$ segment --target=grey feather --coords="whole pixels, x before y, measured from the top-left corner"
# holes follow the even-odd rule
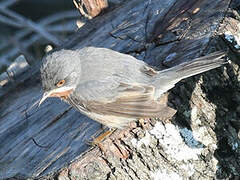
[[[55,52],[44,60],[41,72],[43,86],[46,91],[50,89],[57,88],[54,84],[58,79],[66,79],[66,84],[75,88],[66,101],[84,114],[97,121],[111,127],[121,128],[125,126],[131,121],[141,118],[162,116],[160,115],[164,110],[164,106],[160,104],[157,100],[162,94],[174,86],[180,80],[209,70],[220,66],[226,62],[220,58],[224,57],[224,52],[219,52],[195,59],[193,61],[181,64],[163,71],[157,71],[143,62],[129,55],[124,54],[108,49],[91,47],[87,47],[82,49],[73,51],[69,50],[63,50]]]
[[[193,60],[189,62],[186,62],[171,68],[161,71],[160,70],[156,76],[154,76],[152,84],[156,87],[157,90],[155,94],[155,98],[157,99],[162,94],[172,88],[173,88],[176,83],[185,78],[190,77],[221,66],[222,65],[227,63],[227,62],[223,57],[225,56],[225,52],[221,51],[217,51],[219,52],[212,53],[206,56],[201,57]]]

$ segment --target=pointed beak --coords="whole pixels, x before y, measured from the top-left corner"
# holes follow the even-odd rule
[[[54,89],[50,91],[44,93],[40,101],[39,102],[38,107],[49,97],[55,97],[55,94],[65,93],[66,91],[66,95],[72,91],[73,89],[73,87],[59,87],[61,88]]]
[[[45,92],[42,97],[40,101],[39,102],[38,107],[49,97],[50,97],[53,92],[49,91],[51,92]]]

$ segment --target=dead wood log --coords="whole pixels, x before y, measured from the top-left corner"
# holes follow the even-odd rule
[[[49,100],[39,108],[27,110],[40,95],[40,81],[37,65],[0,90],[0,178],[16,178],[69,179],[177,179],[183,178],[203,179],[224,178],[238,176],[240,172],[238,126],[240,100],[239,96],[239,67],[232,54],[233,63],[227,67],[223,67],[193,78],[189,78],[180,83],[160,100],[177,110],[177,112],[169,107],[169,111],[157,119],[148,120],[141,124],[137,123],[122,131],[118,130],[98,147],[90,148],[85,142],[101,128],[99,124],[87,118],[67,105],[55,99]],[[88,45],[109,48],[122,52],[130,54],[160,68],[177,64],[216,50],[226,46],[220,35],[232,28],[227,26],[228,19],[223,20],[227,10],[231,9],[230,0],[177,0],[173,1],[157,0],[133,0],[123,1],[120,6],[86,24],[70,39],[61,48],[80,48]],[[32,138],[39,144],[47,147],[40,147],[33,143]]]
[[[108,1],[106,0],[73,0],[74,4],[81,14],[86,17],[90,19],[98,15],[105,9],[108,7]],[[86,10],[87,12],[84,11]]]

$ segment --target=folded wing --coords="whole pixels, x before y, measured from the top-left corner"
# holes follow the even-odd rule
[[[156,117],[160,116],[163,112],[166,106],[165,104],[161,104],[157,101],[154,100],[154,95],[155,89],[153,86],[142,84],[135,84],[119,83],[115,88],[111,82],[111,87],[104,83],[100,83],[96,82],[95,85],[99,85],[97,86],[91,85],[92,89],[86,84],[82,86],[77,89],[78,94],[76,94],[71,97],[73,102],[74,102],[75,106],[80,106],[86,110],[93,113],[103,115],[118,117],[124,117],[134,119],[141,118],[145,118]],[[80,111],[80,107],[78,108]]]

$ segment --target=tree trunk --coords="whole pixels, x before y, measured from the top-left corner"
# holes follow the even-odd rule
[[[210,179],[240,176],[240,153],[238,132],[239,128],[240,105],[239,80],[239,66],[235,55],[239,47],[238,41],[234,41],[234,37],[239,38],[239,20],[234,9],[237,3],[229,5],[230,0],[167,0],[130,0],[121,2],[118,8],[113,9],[105,14],[95,18],[86,24],[61,47],[74,49],[89,46],[105,47],[131,55],[161,69],[175,65],[214,51],[229,47],[229,55],[233,63],[212,71],[182,81],[161,98],[162,103],[167,104],[169,111],[157,119],[146,120],[134,123],[130,127],[123,130],[118,130],[98,146],[92,148],[86,144],[86,140],[90,140],[93,135],[101,129],[100,125],[84,116],[66,104],[56,99],[50,99],[38,108],[29,108],[41,95],[41,90],[38,67],[37,64],[0,90],[0,178],[10,178],[23,179],[27,178],[58,179],[187,179]],[[40,145],[45,147],[37,146],[33,139]]]

